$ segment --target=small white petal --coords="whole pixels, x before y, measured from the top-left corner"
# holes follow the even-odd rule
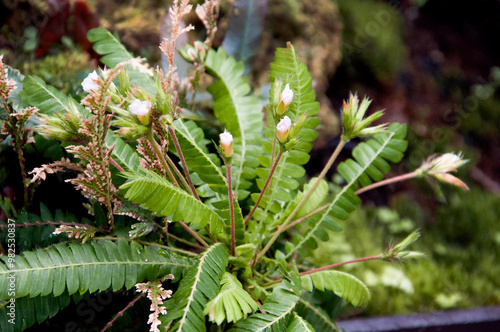
[[[224,132],[220,134],[220,138],[221,144],[225,146],[229,146],[233,141],[233,137],[228,131],[224,131]]]
[[[98,83],[99,81],[99,76],[96,72],[95,70],[87,76],[83,81],[81,84],[84,91],[86,92],[90,92],[93,90],[98,90],[100,87]]]
[[[289,105],[293,99],[293,91],[290,89],[289,84],[286,84],[285,89],[282,91],[280,100],[286,105]]]
[[[291,122],[290,118],[288,116],[284,116],[278,124],[277,127],[278,132],[280,133],[284,133],[290,129],[292,123]]]
[[[130,112],[138,116],[142,116],[148,114],[152,106],[150,101],[142,101],[138,99],[137,99],[129,105],[129,108]]]

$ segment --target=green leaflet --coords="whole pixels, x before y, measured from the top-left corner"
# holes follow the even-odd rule
[[[328,192],[328,185],[325,180],[321,180],[319,184],[306,201],[295,215],[293,219],[298,219],[305,216],[310,213],[317,208],[318,208],[325,198]],[[305,194],[313,185],[318,178],[314,177],[305,185],[303,190],[298,193],[293,200],[289,203],[276,224],[271,225],[271,227],[276,227],[276,225],[281,225],[288,217],[296,207],[303,198]]]
[[[88,296],[88,293],[81,295],[77,292],[70,296],[66,290],[64,293],[59,296],[54,297],[53,295],[32,297],[27,296],[19,298],[16,298],[15,303],[16,307],[15,324],[11,324],[8,320],[12,318],[6,315],[9,311],[7,305],[11,302],[5,302],[5,304],[0,307],[0,330],[3,332],[8,332],[21,331],[37,323],[41,324],[45,320],[54,316],[61,310],[68,306],[72,298],[74,303],[78,303],[83,299]]]
[[[301,317],[295,312],[293,314],[294,316],[292,321],[288,327],[286,331],[287,332],[313,332],[315,331],[311,324]]]
[[[309,275],[301,276],[301,281],[304,289],[308,291],[312,291],[313,287],[321,291],[328,290],[333,291],[338,296],[344,299],[357,307],[365,307],[368,303],[370,299],[370,293],[365,284],[358,279],[351,275],[343,272],[331,270],[326,270],[313,273]]]
[[[232,329],[228,330],[231,332],[258,332],[280,330],[286,328],[288,324],[290,315],[293,311],[300,297],[301,285],[301,280],[295,272],[290,272],[289,274],[290,280],[284,279],[281,284],[275,287],[271,295],[266,300],[260,308],[260,311],[267,313],[254,313],[246,319],[237,322]]]
[[[125,197],[134,203],[143,205],[157,216],[168,216],[172,215],[172,220],[176,221],[180,220],[189,224],[194,224],[201,228],[209,224],[211,233],[215,235],[223,231],[224,223],[220,217],[206,205],[185,191],[177,187],[162,177],[151,172],[144,173],[127,173],[126,176],[131,180],[121,186],[119,190],[126,190]]]
[[[176,120],[173,125],[175,132],[177,138],[187,165],[191,169],[214,191],[218,193],[227,195],[228,189],[226,179],[222,173],[219,165],[214,163],[213,160],[219,161],[215,155],[209,155],[205,146],[199,141],[204,140],[203,131],[192,121],[184,122],[181,120]]]
[[[299,299],[298,304],[296,308],[296,312],[306,319],[314,327],[316,331],[327,332],[335,332],[339,330],[333,321],[324,311],[324,310],[318,307],[305,298],[304,292]]]
[[[397,123],[392,123],[388,129],[388,133],[379,134],[365,143],[360,143],[353,151],[356,161],[349,159],[338,166],[338,170],[348,183],[336,195],[333,200],[325,210],[309,218],[309,228],[307,232],[304,236],[297,234],[294,240],[294,244],[288,243],[286,246],[287,254],[284,259],[288,259],[297,250],[303,254],[307,254],[306,250],[302,247],[305,245],[311,249],[315,249],[317,246],[316,238],[324,241],[328,240],[328,235],[324,229],[329,229],[333,231],[338,231],[340,227],[336,220],[346,220],[350,214],[360,202],[359,197],[354,193],[354,189],[358,187],[358,183],[367,184],[371,183],[370,178],[376,181],[381,180],[385,174],[390,170],[390,166],[386,160],[393,162],[399,162],[403,156],[403,153],[406,149],[407,143],[404,139],[406,132],[406,125],[402,125]]]
[[[8,278],[13,272],[16,276],[16,297],[31,296],[60,296],[66,289],[70,295],[77,292],[83,293],[87,291],[92,292],[99,290],[106,290],[111,286],[114,291],[124,287],[128,289],[145,279],[153,280],[168,273],[179,274],[181,269],[192,266],[190,261],[179,256],[166,257],[158,254],[156,250],[150,247],[144,247],[134,242],[119,241],[115,243],[110,241],[100,241],[84,244],[72,243],[67,246],[59,244],[44,250],[28,251],[16,256],[15,264],[11,267],[6,256],[0,258],[4,264],[0,264],[0,299],[5,300],[11,298],[7,293]]]
[[[169,331],[206,331],[205,316],[203,311],[208,301],[214,299],[219,291],[220,282],[226,268],[228,261],[229,254],[222,244],[215,244],[201,254],[198,261],[186,273],[180,283],[178,289],[172,297],[165,304],[167,311],[166,317],[160,317],[164,326],[169,321],[177,320]]]
[[[52,86],[48,85],[40,78],[36,76],[26,76],[23,85],[23,91],[19,94],[22,99],[32,106],[38,107],[42,113],[50,115],[66,110],[75,113],[79,113],[84,116],[88,116],[89,112],[75,100],[71,96],[67,96]]]
[[[237,200],[233,200],[234,213],[235,219],[235,232],[236,244],[238,245],[248,243],[245,239],[245,233],[244,222],[242,212]],[[212,202],[213,207],[217,209],[216,211],[219,216],[224,220],[228,229],[230,229],[231,222],[230,219],[230,209],[229,202],[227,198],[218,201]]]
[[[220,291],[214,299],[207,303],[204,312],[204,314],[209,316],[209,321],[216,322],[219,326],[223,321],[232,322],[236,322],[243,318],[248,314],[254,311],[258,308],[257,304],[247,292],[243,289],[241,284],[236,277],[226,271],[222,277],[221,284],[222,286]]]
[[[97,53],[103,55],[100,60],[103,63],[108,67],[113,68],[118,64],[124,61],[130,60],[134,58],[126,49],[124,45],[120,41],[117,36],[112,34],[107,30],[101,27],[88,30],[87,37],[90,42],[94,43],[93,48]],[[130,82],[140,87],[144,90],[153,95],[156,95],[156,89],[150,76],[139,71],[129,68],[129,72]]]
[[[209,86],[208,90],[212,95],[215,103],[213,107],[215,116],[233,136],[233,166],[232,170],[234,191],[240,201],[247,197],[253,180],[256,176],[255,168],[260,164],[256,156],[262,153],[260,145],[263,131],[263,118],[262,107],[256,97],[248,96],[251,89],[245,77],[243,77],[244,65],[231,57],[227,57],[223,48],[219,48],[217,52],[213,50],[209,50],[206,62],[206,72],[218,79],[218,80]]]

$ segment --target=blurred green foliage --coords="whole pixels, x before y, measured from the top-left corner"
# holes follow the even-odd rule
[[[447,203],[437,206],[434,215],[425,210],[410,196],[406,194],[399,195],[394,201],[393,210],[386,207],[362,207],[357,209],[343,226],[344,232],[328,234],[333,238],[330,242],[321,244],[310,258],[311,262],[317,264],[332,264],[357,258],[375,255],[385,250],[387,245],[402,240],[412,229],[421,228],[422,236],[411,248],[425,254],[426,258],[401,264],[369,262],[346,265],[341,268],[358,277],[368,285],[372,294],[372,299],[366,309],[366,315],[393,315],[461,308],[468,308],[500,304],[500,266],[495,262],[500,255],[500,197],[473,186],[470,192],[459,191],[454,188],[444,187]],[[349,312],[353,308],[345,307],[343,313]]]
[[[339,9],[343,22],[343,39],[342,44],[343,64],[348,67],[349,72],[361,73],[365,75],[372,76],[379,82],[385,82],[395,77],[402,67],[406,57],[406,49],[403,37],[403,21],[399,11],[386,2],[369,0],[338,0]]]

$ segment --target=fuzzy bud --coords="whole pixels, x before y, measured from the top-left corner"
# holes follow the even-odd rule
[[[129,111],[133,114],[137,115],[138,118],[142,124],[147,125],[149,124],[149,113],[152,106],[151,102],[149,101],[142,101],[138,99],[134,100],[129,106]]]
[[[83,81],[81,85],[84,91],[89,93],[92,91],[96,91],[100,89],[100,84],[99,86],[100,77],[96,72],[95,70],[89,74]]]
[[[233,155],[233,137],[226,129],[224,132],[220,134],[220,145],[224,155],[227,158],[231,158]]]
[[[277,125],[276,129],[277,129],[278,140],[282,143],[284,143],[287,141],[288,135],[289,132],[292,124],[290,119],[287,115],[281,119],[281,120]]]

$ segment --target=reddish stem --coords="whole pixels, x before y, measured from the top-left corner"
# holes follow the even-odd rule
[[[348,261],[338,263],[318,268],[313,269],[299,273],[300,276],[308,275],[317,272],[322,271],[340,266],[341,266],[353,263],[378,259],[382,258],[382,256],[380,255],[375,255],[377,256],[372,256],[360,258]]]
[[[275,162],[272,166],[270,173],[266,181],[258,199],[255,205],[252,210],[247,217],[245,221],[245,228],[248,224],[248,223],[259,205],[263,197],[265,192],[271,181],[273,175],[281,158],[284,152],[280,151],[277,157]]]
[[[127,305],[124,309],[117,313],[117,315],[110,321],[109,321],[106,325],[100,332],[104,332],[109,328],[112,326],[112,325],[116,320],[117,319],[124,314],[124,312],[134,305],[137,301],[145,295],[146,295],[146,293],[142,293],[142,294],[138,296]]]

